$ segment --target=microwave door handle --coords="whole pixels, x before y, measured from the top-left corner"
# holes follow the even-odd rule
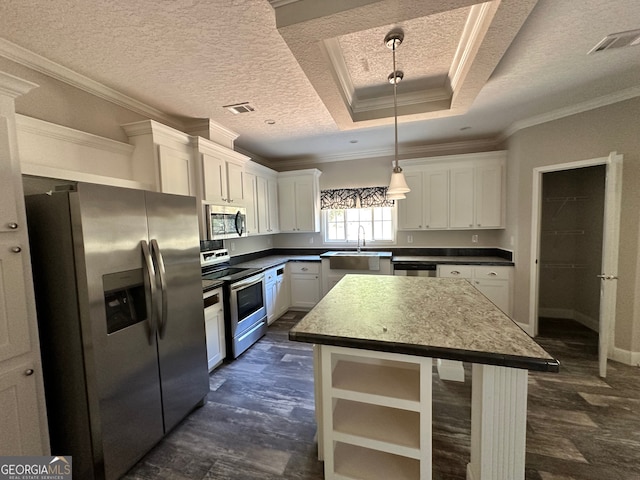
[[[242,211],[238,210],[235,216],[235,229],[239,236],[242,236],[243,232],[243,224],[241,212]]]
[[[144,262],[143,275],[145,287],[145,291],[149,293],[146,297],[147,319],[149,328],[148,340],[150,345],[153,345],[154,339],[156,335],[156,311],[155,304],[157,290],[156,292],[155,270],[150,250],[146,240],[141,240],[141,246]]]
[[[165,267],[164,260],[156,239],[151,239],[151,250],[155,258],[155,262],[157,266],[157,270],[159,275],[161,295],[161,313],[159,319],[159,335],[161,339],[164,338],[166,330],[167,324],[168,299],[167,290],[166,270]]]

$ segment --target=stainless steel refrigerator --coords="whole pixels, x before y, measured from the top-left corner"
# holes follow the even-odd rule
[[[118,479],[197,405],[202,405],[209,390],[204,321],[196,202],[195,198],[90,184],[79,183],[69,191],[30,196],[26,200],[43,364],[52,454],[73,456],[74,479]]]

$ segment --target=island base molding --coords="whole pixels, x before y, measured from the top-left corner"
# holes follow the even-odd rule
[[[324,462],[325,478],[344,480],[361,478],[405,480],[432,480],[432,358],[326,345],[314,345],[314,355],[318,456]],[[526,439],[527,370],[473,363],[472,371],[471,456],[467,469],[467,480],[524,480],[525,443]]]

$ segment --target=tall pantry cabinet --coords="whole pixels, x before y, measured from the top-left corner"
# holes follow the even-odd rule
[[[0,433],[0,456],[48,455],[50,452],[38,332],[27,230],[17,138],[14,99],[38,86],[0,71],[0,183],[2,187],[0,191]]]

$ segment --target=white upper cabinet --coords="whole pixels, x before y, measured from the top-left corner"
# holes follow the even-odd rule
[[[245,184],[244,180],[245,170],[245,165],[249,158],[239,153],[205,139],[198,137],[197,149],[201,157],[202,167],[203,192],[202,197],[204,202],[208,204],[245,206]]]
[[[127,124],[122,126],[129,138],[130,143],[135,146],[132,158],[133,178],[148,183],[157,191],[174,194],[192,196],[197,196],[197,168],[191,143],[191,137],[172,128],[151,120]]]
[[[320,232],[320,201],[319,178],[321,171],[314,169],[305,170],[286,172],[279,174],[278,181],[278,193],[280,228],[280,232]]]
[[[504,228],[505,209],[506,151],[491,152],[420,159],[401,162],[410,191],[405,199],[399,201],[399,230],[465,229],[489,229]]]
[[[257,177],[255,174],[245,171],[243,180],[244,182],[244,193],[246,213],[246,217],[245,226],[247,235],[254,235],[258,233],[258,215],[257,192]]]
[[[411,191],[406,194],[406,199],[399,202],[399,230],[446,229],[448,225],[448,204],[449,198],[448,193],[449,189],[448,180],[449,172],[445,169],[435,169],[431,171],[417,171],[405,172],[406,181]]]
[[[278,223],[277,186],[277,172],[254,162],[249,161],[245,167],[245,195],[247,199],[245,203],[247,210],[247,224],[251,234],[274,234],[279,232]],[[250,202],[247,196],[253,195],[253,200]],[[253,217],[255,210],[255,224]],[[253,188],[249,190],[249,185]],[[246,177],[250,177],[248,181]]]

